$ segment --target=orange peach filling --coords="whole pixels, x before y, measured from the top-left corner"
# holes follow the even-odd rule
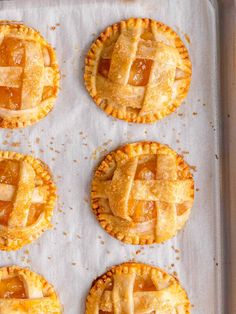
[[[128,82],[130,85],[137,86],[143,86],[147,85],[149,78],[150,73],[152,64],[153,62],[152,60],[140,59],[136,59],[133,63],[131,67],[130,74]],[[102,76],[107,77],[108,77],[110,66],[111,60],[109,59],[101,59],[99,63],[98,70],[98,71]]]
[[[27,226],[31,225],[38,219],[40,215],[43,211],[43,205],[41,204],[32,204],[30,207],[29,213],[28,217]]]
[[[0,161],[0,183],[15,185],[19,184],[18,183],[19,165],[20,164],[16,161],[12,160],[4,160]]]
[[[18,66],[23,67],[25,62],[24,58],[25,56],[24,49],[24,45],[21,40],[9,37],[5,37],[0,47],[0,66],[4,67],[5,66]],[[0,105],[1,107],[13,110],[19,110],[21,102],[21,88],[13,88],[1,86],[0,89]]]
[[[134,288],[133,290],[134,292],[141,291],[155,291],[157,290],[154,284],[153,285],[153,281],[149,278],[145,278],[145,279],[141,277],[137,276],[135,280]]]
[[[0,183],[13,185],[17,185],[18,182],[19,164],[18,162],[11,160],[2,160],[4,161],[0,161]],[[7,225],[10,213],[11,213],[13,205],[12,204],[14,203],[5,201],[0,201],[0,224],[3,225]]]
[[[138,86],[144,86],[148,84],[150,73],[153,61],[152,60],[140,59],[136,59],[133,63],[131,68],[130,75],[128,83],[131,85]]]
[[[0,87],[0,107],[12,110],[19,110],[20,108],[21,99],[21,95],[18,88]]]
[[[24,44],[21,40],[9,37],[5,37],[0,47],[0,67],[12,66],[15,67],[24,67],[25,61],[25,53]],[[15,88],[4,86],[0,86],[0,107],[12,110],[21,110],[21,87]],[[55,94],[55,87],[45,86],[43,91],[42,100],[44,100],[50,97]],[[50,64],[50,60],[48,63]]]
[[[154,285],[152,280],[148,277],[147,278],[143,278],[140,276],[136,275],[135,284],[134,282],[133,292],[143,291],[147,292],[148,291],[156,291],[157,289],[155,285]],[[108,284],[110,285],[106,287],[105,291],[112,291],[113,289],[113,284]],[[111,312],[99,310],[99,314],[109,314],[114,313],[113,311]]]
[[[17,186],[19,178],[18,179],[19,173],[19,164],[17,161],[11,160],[2,160],[4,161],[0,161],[0,183],[12,185]],[[12,211],[13,207],[13,202],[9,201],[1,201],[0,199],[0,225],[4,225],[7,226],[8,224],[9,217]],[[43,205],[41,204],[31,204],[28,217],[27,226],[31,225],[32,224],[38,219],[40,215],[43,211]]]
[[[9,37],[5,37],[0,47],[0,66],[23,66],[24,64],[24,45],[22,41],[18,39]]]
[[[12,202],[0,201],[0,225],[4,225],[7,226],[8,224],[9,217],[13,207]]]
[[[22,299],[26,298],[26,293],[25,291],[23,282],[21,281],[19,277],[14,277],[12,278],[0,280],[0,298],[7,298],[5,299],[13,298]]]
[[[155,202],[151,201],[139,201],[131,199],[130,199],[128,204],[129,208],[130,216],[131,216],[133,221],[138,222],[144,222],[152,219],[156,217],[156,211]],[[155,179],[156,169],[156,159],[150,159],[146,161],[141,163],[140,162],[136,170],[135,180],[151,180]]]

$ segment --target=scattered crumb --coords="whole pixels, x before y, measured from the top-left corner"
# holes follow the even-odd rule
[[[173,276],[177,278],[178,276],[177,272],[175,271],[171,274],[173,274]]]
[[[12,136],[12,132],[8,132],[5,137],[8,138],[10,138]]]
[[[189,167],[192,171],[196,172],[197,171],[197,167],[192,165],[189,165]]]
[[[186,32],[184,35],[184,36],[186,40],[190,45],[191,43],[191,41],[189,36]]]
[[[84,198],[84,202],[85,202],[89,204],[89,199],[90,198],[86,197]]]
[[[21,143],[19,142],[12,142],[11,145],[13,147],[19,147]]]
[[[107,153],[108,152],[107,150],[107,146],[111,144],[112,142],[111,138],[110,140],[109,140],[105,142],[100,146],[97,147],[92,153],[91,159],[93,160],[97,160],[98,157],[100,157],[100,155],[103,155]]]

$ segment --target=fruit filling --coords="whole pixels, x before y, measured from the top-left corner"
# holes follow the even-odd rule
[[[136,222],[144,222],[152,219],[156,217],[156,211],[155,202],[151,201],[143,201],[131,199],[129,199],[129,203],[128,203],[130,215],[133,221]],[[135,176],[134,180],[154,180],[156,175],[156,158],[150,158],[143,156],[139,161],[139,163],[137,167]]]
[[[11,212],[12,212],[13,207],[13,203],[12,202],[0,201],[0,225],[2,225],[7,226],[8,224],[9,217]]]
[[[19,177],[18,179],[19,173],[19,162],[12,160],[3,160],[1,161],[0,162],[0,183],[8,184],[17,186],[16,185],[18,184]]]
[[[140,59],[136,59],[133,63],[130,70],[130,74],[128,82],[128,84],[135,86],[143,86],[147,85],[149,78],[151,69],[153,62],[152,60]],[[103,76],[107,78],[108,77],[111,61],[110,59],[101,59],[99,63],[98,70],[99,73]]]
[[[43,211],[44,210],[43,208],[43,204],[31,204],[29,213],[28,217],[27,226],[29,226],[33,224],[38,219],[40,215]]]
[[[150,277],[145,278],[145,279],[139,276],[136,276],[134,287],[134,292],[141,291],[156,291],[157,289]]]
[[[12,185],[16,187],[18,186],[19,178],[19,162],[12,160],[4,160],[0,161],[0,184],[7,184]],[[9,217],[12,211],[14,202],[12,201],[4,201],[0,200],[0,225],[2,225],[7,226],[8,224]],[[31,225],[37,220],[44,209],[42,204],[31,204],[28,217],[27,226]]]
[[[131,85],[136,86],[146,86],[148,83],[151,69],[153,62],[152,60],[144,59],[136,59],[133,63],[131,68],[130,75],[128,83]]]
[[[26,294],[23,282],[22,281],[19,277],[14,277],[12,278],[0,280],[0,298],[4,298],[8,299],[11,298],[24,299],[26,298]]]
[[[11,66],[15,67],[20,66],[18,67],[23,67],[25,62],[24,44],[21,40],[9,37],[5,37],[3,41],[0,46],[0,67],[7,67]],[[13,110],[19,110],[21,103],[21,88],[14,88],[5,86],[0,86],[0,107]]]
[[[22,41],[18,39],[9,37],[5,37],[3,41],[0,46],[0,66],[23,66],[25,61],[24,58],[24,45]]]

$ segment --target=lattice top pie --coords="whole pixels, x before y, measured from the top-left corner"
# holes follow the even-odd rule
[[[126,21],[122,21],[107,28],[92,45],[86,57],[85,77],[85,84],[90,94],[98,106],[102,108],[106,113],[118,118],[132,122],[143,123],[153,122],[164,117],[175,110],[186,96],[190,85],[191,77],[191,64],[187,50],[178,35],[169,27],[159,22],[154,21],[150,19],[132,18]]]
[[[0,268],[0,313],[3,314],[62,314],[62,308],[60,302],[52,285],[47,282],[44,278],[28,269],[24,269],[16,266],[9,267]]]
[[[0,152],[0,250],[16,250],[29,243],[40,236],[42,232],[51,227],[50,221],[52,215],[56,197],[55,186],[52,180],[48,167],[39,160],[34,159],[32,156],[27,156],[12,152]]]
[[[59,80],[59,72],[56,58],[54,50],[36,30],[16,22],[4,21],[0,21],[0,127],[9,128],[23,127],[34,123],[46,116],[52,108],[58,92]]]
[[[168,147],[155,142],[141,142],[139,143],[129,144],[107,155],[98,167],[94,175],[91,194],[92,208],[103,228],[110,234],[118,239],[127,243],[136,244],[143,244],[160,243],[174,236],[184,225],[190,213],[194,197],[194,182],[188,166],[180,156]]]
[[[189,314],[191,306],[186,293],[179,283],[177,279],[171,276],[159,268],[137,263],[127,263],[114,267],[94,282],[87,297],[86,314],[144,314],[173,314]]]

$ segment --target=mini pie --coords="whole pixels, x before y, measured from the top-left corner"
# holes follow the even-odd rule
[[[159,268],[148,265],[136,263],[126,263],[112,268],[106,273],[93,282],[90,292],[87,298],[86,310],[86,314],[106,314],[110,313],[121,314],[150,314],[154,313],[163,314],[189,314],[191,306],[186,293],[176,278],[168,274]]]
[[[122,21],[107,28],[91,46],[86,58],[85,65],[85,73],[84,77],[86,87],[96,104],[108,114],[116,118],[122,119],[130,122],[143,123],[149,123],[160,119],[174,111],[181,103],[186,96],[190,85],[191,77],[191,62],[189,58],[188,51],[179,37],[171,28],[164,24],[150,19],[135,18],[131,18],[125,21]]]
[[[138,143],[128,144],[108,154],[96,169],[92,183],[91,194],[91,198],[92,208],[101,225],[109,234],[126,243],[133,244],[147,244],[164,242],[174,236],[184,225],[189,216],[194,197],[194,181],[188,165],[184,162],[183,158],[167,146],[154,142],[140,142]]]
[[[55,52],[53,49],[37,31],[18,22],[4,21],[0,21],[0,127],[5,128],[13,128],[24,127],[32,124],[43,118],[51,111],[59,89],[59,72]]]
[[[62,307],[59,300],[57,295],[52,285],[47,282],[43,277],[27,269],[22,268],[15,266],[7,267],[0,268],[0,314],[62,314]]]
[[[56,189],[48,168],[44,163],[39,160],[35,159],[31,156],[27,156],[14,152],[0,151],[0,250],[16,250],[29,243],[40,236],[42,232],[51,227],[50,221],[52,215],[56,197]]]

